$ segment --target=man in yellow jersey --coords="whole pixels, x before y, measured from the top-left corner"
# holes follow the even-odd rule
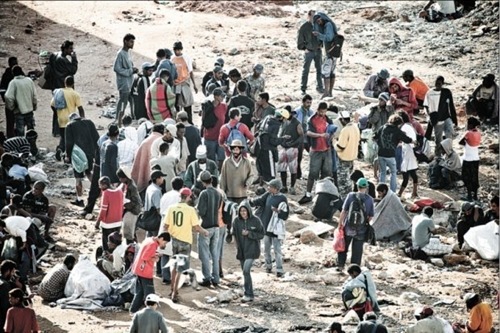
[[[179,300],[178,294],[180,274],[189,268],[189,260],[193,238],[192,231],[196,231],[205,237],[209,237],[209,232],[200,226],[199,219],[197,214],[195,208],[189,205],[192,193],[188,187],[180,189],[181,201],[177,204],[170,206],[167,211],[164,222],[172,240],[172,249],[174,261],[177,255],[182,255],[184,260],[178,260],[174,267],[171,281],[171,298],[176,304]]]

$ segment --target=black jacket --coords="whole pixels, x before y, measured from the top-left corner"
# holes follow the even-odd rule
[[[64,81],[67,76],[74,76],[78,69],[78,61],[76,56],[72,57],[72,61],[70,61],[59,52],[56,56],[55,61],[53,65],[54,75],[54,88],[65,88],[65,85]]]
[[[245,199],[238,207],[238,216],[233,221],[233,228],[232,233],[235,237],[237,250],[236,258],[239,260],[254,259],[258,259],[260,256],[260,240],[264,237],[265,233],[264,228],[259,218],[253,215],[252,210]],[[248,220],[241,219],[240,210],[244,206],[248,212]],[[246,236],[241,235],[243,230],[249,230],[249,234]]]
[[[281,202],[285,202],[288,205],[287,197],[280,193],[273,195],[269,192],[267,192],[262,195],[253,199],[249,200],[249,204],[253,207],[255,206],[259,207],[261,221],[265,229],[265,235],[272,237],[277,237],[272,233],[266,231],[269,224],[273,215],[272,207],[277,208]],[[278,213],[278,217],[283,220],[287,220],[289,215],[289,206],[287,211],[281,211]]]
[[[303,50],[316,51],[321,47],[321,43],[317,37],[313,35],[313,24],[308,21],[303,24],[300,28],[297,35],[297,47],[299,50]]]
[[[433,127],[437,122],[447,120],[445,119],[451,118],[452,122],[457,126],[457,117],[452,94],[450,90],[442,87],[438,107],[438,111],[430,114],[431,125],[432,123]]]
[[[91,120],[79,118],[72,121],[68,124],[65,131],[66,149],[66,156],[70,158],[74,145],[77,144],[85,153],[89,162],[89,163],[95,159],[100,157],[100,153],[98,149],[97,141],[99,140],[99,135],[94,124]]]
[[[387,124],[382,127],[378,131],[375,136],[378,146],[378,156],[382,157],[391,158],[395,157],[396,148],[399,142],[402,141],[405,143],[411,143],[412,139],[407,136],[400,128],[391,124]]]

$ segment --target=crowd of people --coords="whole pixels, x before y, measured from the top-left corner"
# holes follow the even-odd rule
[[[216,59],[213,70],[205,74],[200,89],[206,97],[201,106],[200,123],[195,125],[194,93],[198,93],[198,81],[193,72],[193,62],[180,41],[174,42],[172,50],[163,48],[156,51],[156,63],[143,62],[140,72],[134,65],[131,56],[136,36],[126,34],[113,64],[119,96],[116,107],[116,118],[100,136],[92,119],[86,118],[79,93],[75,89],[78,61],[71,41],[63,42],[60,53],[50,56],[42,76],[46,89],[52,90],[53,135],[60,137],[55,158],[73,166],[76,197],[73,202],[82,217],[90,216],[99,203],[95,226],[103,234],[96,255],[96,266],[112,281],[121,278],[128,270],[136,276],[130,313],[134,315],[130,332],[167,332],[165,321],[156,310],[160,302],[153,283],[156,274],[170,289],[169,299],[181,303],[181,276],[190,270],[192,246],[196,243],[203,279],[197,284],[209,288],[218,288],[224,275],[224,243],[234,243],[243,275],[244,303],[252,302],[255,297],[251,273],[254,261],[260,258],[262,240],[266,273],[284,277],[282,243],[286,236],[286,222],[291,212],[286,194],[297,195],[297,180],[306,179],[306,187],[299,204],[319,203],[317,187],[330,181],[340,214],[338,228],[343,236],[343,247],[338,248],[337,271],[344,272],[350,246],[351,256],[342,297],[346,308],[354,311],[361,321],[356,332],[387,332],[385,326],[375,320],[381,311],[377,302],[375,285],[368,270],[361,269],[364,242],[373,242],[376,236],[369,221],[378,219],[382,200],[402,198],[411,176],[413,183],[411,197],[418,198],[418,179],[421,157],[427,162],[431,189],[455,189],[460,179],[465,185],[462,212],[457,228],[458,247],[463,248],[465,234],[472,228],[499,219],[499,200],[496,194],[490,201],[491,209],[484,213],[479,200],[479,149],[481,142],[480,126],[498,122],[498,88],[493,74],[487,74],[468,102],[467,132],[458,142],[455,137],[458,121],[452,94],[443,76],[437,76],[432,89],[409,69],[402,73],[403,82],[384,68],[368,78],[363,89],[363,100],[374,103],[368,114],[339,110],[321,100],[313,110],[313,98],[307,91],[310,64],[314,61],[316,69],[316,91],[331,98],[336,76],[338,28],[326,14],[310,10],[297,36],[297,47],[304,52],[301,86],[302,102],[295,108],[289,105],[275,108],[266,89],[263,65],[257,63],[245,79],[237,68],[225,73],[223,58]],[[3,283],[0,287],[11,306],[0,296],[0,330],[15,332],[39,330],[33,311],[26,300],[29,269],[53,242],[49,231],[58,211],[43,193],[47,185],[42,181],[32,182],[27,169],[39,156],[33,111],[39,107],[35,84],[12,56],[0,85],[5,104],[6,130],[3,136],[0,170],[0,229],[5,247],[12,247],[13,256],[0,264]],[[454,245],[443,243],[431,235],[439,232],[432,219],[434,209],[425,207],[408,228],[413,250],[433,256],[451,253]],[[64,286],[77,259],[68,254],[62,263],[52,268],[38,288],[38,294],[48,303],[64,298]],[[466,326],[454,325],[455,332],[489,332],[492,326],[491,311],[476,294],[465,297],[470,316]],[[450,332],[447,322],[435,316],[432,308],[426,306],[418,311],[418,321],[408,332]],[[368,180],[360,170],[359,158],[372,165],[377,186]],[[85,201],[83,181],[86,176],[90,181],[90,188]],[[334,322],[328,332],[342,332],[341,324]],[[462,160],[455,149],[457,143],[465,146]],[[305,151],[309,157],[308,173],[303,172]],[[427,124],[424,128],[417,118],[425,113]],[[431,141],[435,143],[434,154],[424,147]],[[333,208],[325,219],[332,219]]]

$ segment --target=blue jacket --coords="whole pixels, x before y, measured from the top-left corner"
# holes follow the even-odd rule
[[[324,13],[319,12],[315,14],[313,19],[314,23],[314,31],[319,31],[318,39],[323,42],[326,51],[331,48],[330,44],[332,43],[334,38],[337,33],[337,28],[334,22]],[[325,22],[323,26],[317,24],[316,22],[319,17]]]

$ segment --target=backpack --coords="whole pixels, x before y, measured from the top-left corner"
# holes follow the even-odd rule
[[[359,194],[355,194],[353,200],[350,204],[348,212],[348,222],[349,226],[355,229],[360,228],[365,225],[366,220],[365,209],[365,205]]]
[[[216,123],[217,123],[218,119],[214,111],[214,106],[212,101],[207,101],[203,103],[202,104],[202,127],[206,129],[209,129],[215,127]]]
[[[332,46],[327,52],[328,56],[334,58],[341,58],[342,56],[342,48],[344,41],[344,36],[337,33],[334,37],[332,42]]]
[[[234,140],[239,140],[243,143],[245,152],[246,151],[248,151],[247,142],[246,138],[243,134],[239,129],[241,125],[241,123],[237,123],[236,126],[232,127],[228,124],[225,125],[230,131],[228,136],[226,140],[226,144],[229,146]]]
[[[39,58],[39,63],[41,67],[40,59],[42,59],[43,64],[45,64],[42,74],[39,78],[38,84],[42,89],[47,90],[53,90],[55,87],[54,80],[55,82],[54,63],[55,65],[56,54],[44,51],[40,53]]]
[[[66,108],[67,106],[66,100],[64,95],[64,91],[61,89],[56,89],[53,94],[54,100],[54,108],[57,110],[61,110]]]

